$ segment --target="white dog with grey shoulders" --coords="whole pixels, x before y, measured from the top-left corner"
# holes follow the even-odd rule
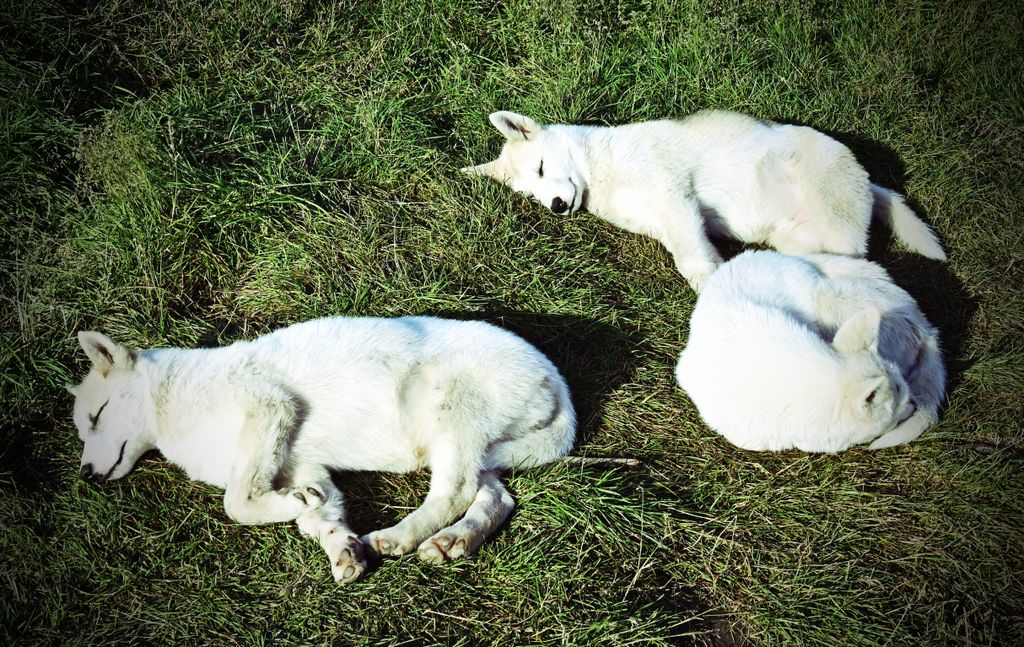
[[[673,256],[677,269],[698,292],[722,260],[707,234],[730,237],[746,243],[765,243],[786,254],[833,253],[863,257],[867,247],[867,229],[874,213],[884,217],[897,235],[909,248],[929,258],[945,261],[945,255],[933,232],[908,208],[899,194],[869,182],[868,175],[846,146],[813,128],[763,122],[740,113],[716,110],[697,113],[681,120],[658,120],[611,127],[571,125],[542,125],[523,115],[501,110],[490,115],[490,120],[507,140],[497,160],[461,169],[470,174],[488,176],[530,196],[559,215],[585,209],[625,230],[657,238]]]
[[[807,452],[837,452],[865,442],[874,450],[912,441],[936,422],[945,390],[945,370],[935,329],[923,316],[912,297],[893,283],[883,268],[866,260],[826,254],[795,257],[768,251],[748,251],[725,263],[710,278],[693,311],[687,344],[680,357],[676,372],[678,382],[694,402],[706,423],[735,445],[746,449],[776,451],[796,448]]]
[[[383,556],[417,551],[422,560],[437,562],[471,553],[510,515],[514,501],[497,476],[500,469],[541,464],[566,455],[575,440],[575,415],[565,380],[546,357],[518,336],[485,323],[418,317],[387,319],[334,317],[299,323],[253,340],[213,349],[127,349],[97,332],[79,332],[80,343],[93,367],[82,383],[68,388],[75,395],[74,418],[83,446],[81,477],[100,482],[125,476],[145,451],[155,448],[192,478],[224,488],[224,507],[230,519],[246,524],[295,521],[303,533],[317,538],[328,555],[336,581],[355,580],[365,569],[364,544]],[[342,497],[330,478],[330,470],[412,471],[424,467],[431,469],[430,489],[423,504],[394,526],[357,537],[346,524]]]

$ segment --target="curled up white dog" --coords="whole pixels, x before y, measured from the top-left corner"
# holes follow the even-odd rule
[[[785,450],[794,448],[810,452],[837,452],[865,442],[874,450],[912,441],[936,421],[945,390],[945,371],[935,331],[906,292],[894,284],[882,268],[866,260],[823,254],[797,258],[768,251],[747,251],[721,266],[711,277],[697,301],[690,323],[689,337],[675,370],[679,384],[689,395],[707,424],[735,445],[750,450]]]
[[[335,579],[343,583],[357,578],[366,566],[364,546],[382,555],[398,555],[416,550],[423,560],[437,562],[471,553],[510,515],[514,501],[497,476],[502,468],[535,466],[566,455],[575,440],[575,415],[565,380],[543,354],[516,335],[484,323],[421,317],[386,319],[335,317],[296,324],[253,340],[213,349],[127,349],[97,332],[79,332],[80,343],[93,365],[83,383],[68,388],[76,396],[73,418],[84,443],[80,473],[86,480],[103,481],[124,477],[143,453],[154,448],[192,477],[225,489],[224,506],[230,519],[247,524],[295,521],[301,532],[318,539],[328,556]],[[346,523],[342,496],[331,480],[330,469],[409,472],[426,466],[431,470],[430,489],[423,504],[394,526],[357,537]]]
[[[870,183],[867,173],[845,145],[812,128],[763,122],[739,113],[715,110],[697,113],[681,120],[659,120],[609,127],[570,125],[541,125],[528,117],[504,110],[490,114],[490,121],[507,139],[497,160],[461,169],[468,174],[489,176],[535,199],[558,215],[585,209],[621,228],[658,239],[674,257],[676,268],[697,292],[722,260],[707,234],[730,237],[746,243],[764,243],[788,254],[832,253],[863,257],[867,250],[867,230],[874,214],[886,219],[900,240],[913,250],[937,261],[947,258],[935,236],[894,191]]]

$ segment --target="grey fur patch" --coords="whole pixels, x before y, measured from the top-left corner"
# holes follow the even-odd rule
[[[444,394],[442,399],[438,406],[439,411],[444,411],[461,410],[467,408],[467,404],[471,402],[474,396],[478,396],[479,393],[467,385],[465,380],[460,376],[454,376],[443,388],[440,384],[435,388],[440,389],[444,388]]]
[[[292,460],[292,448],[309,414],[309,404],[307,400],[296,393],[289,393],[292,412],[291,418],[285,430],[278,438],[278,442],[273,451],[273,456],[271,464],[278,467],[270,480],[271,488],[276,491],[292,487],[292,477],[295,466]]]
[[[179,360],[173,355],[164,360],[159,360],[165,363],[166,369],[163,374],[167,376],[153,387],[153,400],[157,418],[159,419],[165,416],[170,404],[171,396],[180,378],[184,377],[186,373],[178,369]],[[158,354],[165,351],[151,349],[143,352],[142,356],[155,362]]]
[[[398,395],[399,405],[403,410],[408,408],[411,398],[409,391],[415,383],[415,381],[421,374],[421,366],[420,362],[415,362],[410,365],[408,370],[399,378],[396,388]]]
[[[550,376],[545,376],[542,380],[540,386],[541,391],[552,395],[552,406],[549,415],[541,421],[536,423],[530,427],[531,432],[547,428],[555,421],[562,411],[562,403],[556,391],[552,387]]]

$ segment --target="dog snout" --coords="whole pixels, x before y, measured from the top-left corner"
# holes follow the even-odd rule
[[[92,464],[90,463],[81,466],[80,473],[81,478],[89,482],[102,482],[107,480],[107,475],[95,472]]]
[[[550,207],[553,212],[557,214],[562,214],[567,211],[569,206],[563,199],[559,197],[555,197],[552,202]]]

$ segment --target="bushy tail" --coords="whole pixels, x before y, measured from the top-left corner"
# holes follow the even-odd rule
[[[879,218],[885,220],[888,226],[903,243],[912,250],[928,258],[945,261],[947,257],[934,233],[905,203],[901,195],[888,189],[872,184],[871,189],[874,200],[874,215]]]

